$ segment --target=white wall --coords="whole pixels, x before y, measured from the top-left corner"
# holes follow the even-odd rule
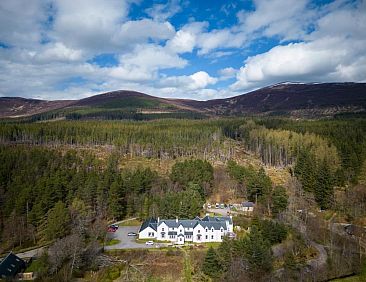
[[[153,229],[150,227],[148,227],[143,230],[139,232],[139,239],[156,239],[157,232]],[[150,234],[151,235],[152,232],[153,234],[153,236],[150,236],[149,237],[149,232]]]

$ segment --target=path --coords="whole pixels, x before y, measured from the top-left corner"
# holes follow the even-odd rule
[[[116,239],[120,241],[118,244],[113,245],[104,247],[105,250],[122,249],[147,249],[165,247],[169,244],[165,243],[154,243],[154,245],[147,245],[144,243],[138,243],[135,241],[137,237],[135,236],[128,236],[128,233],[131,232],[138,233],[139,226],[120,226],[117,230],[117,231],[113,233],[113,232],[108,233],[107,235],[109,239]]]

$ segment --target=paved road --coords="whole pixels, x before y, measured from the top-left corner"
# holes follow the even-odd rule
[[[230,208],[222,208],[224,209],[220,208],[216,209],[217,208],[210,208],[212,209],[207,209],[208,212],[210,212],[222,215],[223,216],[227,216],[229,212],[231,215],[238,214],[238,212],[230,210]]]
[[[20,253],[17,253],[16,255],[21,258],[24,259],[24,258],[39,257],[46,251],[46,247],[43,247],[39,248],[24,252]]]
[[[155,248],[164,247],[168,245],[169,244],[159,243],[154,243],[154,245],[147,245],[144,243],[136,243],[135,241],[136,237],[126,235],[130,232],[134,232],[137,233],[139,228],[139,226],[120,226],[116,232],[110,232],[107,236],[112,239],[118,239],[120,242],[117,244],[110,246],[105,246],[104,248],[105,250],[120,249],[142,249]]]

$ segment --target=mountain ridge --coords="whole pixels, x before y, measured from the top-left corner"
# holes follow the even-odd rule
[[[140,92],[129,90],[119,90],[108,92],[77,100],[55,100],[51,101],[18,97],[0,97],[0,117],[7,118],[25,117],[57,110],[71,111],[75,110],[86,109],[113,111],[146,112],[159,113],[184,112],[192,112],[205,114],[209,116],[231,116],[261,114],[259,115],[284,114],[310,116],[314,114],[321,115],[331,115],[342,112],[353,112],[366,111],[366,83],[345,82],[341,83],[312,83],[282,82],[258,89],[247,93],[232,97],[202,101],[188,99],[166,98],[156,97]]]

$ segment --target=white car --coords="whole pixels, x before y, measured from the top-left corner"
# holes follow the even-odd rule
[[[152,241],[148,241],[144,244],[149,245],[153,245],[155,243]]]

